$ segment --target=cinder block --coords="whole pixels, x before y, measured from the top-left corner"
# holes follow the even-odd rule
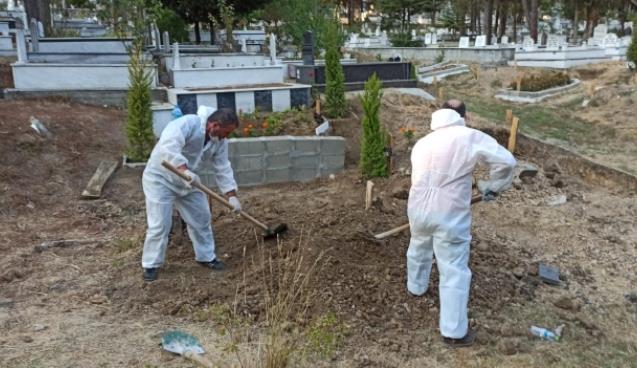
[[[324,169],[343,169],[344,167],[344,160],[345,156],[343,155],[321,155],[321,168]]]
[[[274,136],[272,137],[264,137],[262,138],[265,144],[268,153],[273,154],[279,154],[284,152],[288,152],[294,148],[293,141],[293,136]]]
[[[296,151],[299,151],[305,153],[316,152],[320,152],[321,144],[319,137],[294,137],[295,147]]]
[[[252,170],[264,170],[263,156],[259,154],[260,155],[242,155],[233,157],[231,161],[232,167],[237,170],[241,171]]]
[[[291,169],[266,169],[265,174],[265,183],[275,183],[290,182]]]
[[[313,180],[319,177],[319,172],[316,168],[314,169],[293,169],[291,172],[291,180],[294,181],[299,181],[304,182]]]
[[[229,156],[233,157],[247,155],[251,155],[262,154],[265,150],[265,144],[261,138],[230,138],[229,141]]]
[[[266,154],[265,159],[265,169],[277,169],[290,168],[292,164],[292,161],[288,152],[280,154]]]
[[[312,169],[316,170],[319,168],[320,160],[320,156],[317,154],[312,154],[306,155],[296,157],[292,157],[292,165],[293,169]]]
[[[342,137],[321,137],[321,154],[345,155],[345,139]]]
[[[264,184],[264,171],[260,170],[256,171],[235,171],[235,179],[239,186],[248,186],[259,185]]]

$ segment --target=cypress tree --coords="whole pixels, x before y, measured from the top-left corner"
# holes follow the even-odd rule
[[[143,50],[143,39],[139,37],[134,40],[132,47],[129,51],[130,57],[130,62],[128,69],[130,85],[127,97],[127,104],[128,112],[126,126],[126,133],[128,144],[126,152],[130,161],[137,162],[146,161],[150,155],[155,143],[155,139],[152,127],[152,117],[151,104],[152,100],[151,89],[151,70],[144,59]]]
[[[380,125],[379,112],[382,97],[381,82],[375,73],[366,81],[364,94],[361,98],[361,101],[364,113],[362,121],[362,133],[360,157],[360,167],[362,175],[366,178],[379,177],[387,177],[389,173],[385,153],[386,134]]]
[[[340,62],[340,38],[338,26],[335,22],[330,22],[326,29],[325,41],[326,47],[325,65],[326,77],[326,85],[325,89],[326,101],[326,115],[331,118],[337,118],[345,116],[347,110],[346,106],[344,82],[345,82],[343,68]]]

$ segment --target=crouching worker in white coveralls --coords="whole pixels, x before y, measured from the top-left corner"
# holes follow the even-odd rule
[[[200,106],[197,113],[183,116],[170,122],[162,132],[159,140],[153,150],[143,174],[142,183],[146,201],[147,229],[142,257],[143,279],[150,282],[157,278],[158,269],[164,262],[172,218],[173,203],[187,225],[188,233],[194,248],[195,258],[198,263],[213,270],[223,270],[225,266],[216,256],[211,221],[211,215],[206,194],[192,186],[192,182],[200,182],[199,176],[193,172],[201,169],[200,164],[203,160],[211,163],[217,185],[226,196],[236,212],[242,209],[236,195],[237,187],[228,157],[228,143],[226,139],[231,132],[238,127],[239,121],[236,114],[230,109],[217,110],[204,106]],[[161,165],[162,159],[167,161],[193,179],[189,183]]]
[[[516,162],[513,155],[488,135],[465,126],[465,120],[456,110],[464,112],[464,104],[457,100],[450,100],[443,106],[450,107],[441,109],[432,114],[431,133],[419,140],[414,146],[411,157],[412,169],[412,182],[408,202],[408,213],[411,235],[407,256],[407,290],[414,296],[422,296],[427,292],[434,254],[439,273],[440,317],[439,326],[445,344],[450,347],[469,346],[475,341],[476,332],[469,328],[467,310],[471,279],[471,272],[468,266],[470,249],[472,175],[476,162],[490,166],[490,181],[480,183],[479,188],[482,193],[499,193],[510,186]]]

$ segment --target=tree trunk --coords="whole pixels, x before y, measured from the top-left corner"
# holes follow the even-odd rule
[[[495,3],[495,15],[494,19],[492,33],[497,36],[496,37],[496,41],[498,40],[499,28],[499,23],[501,8],[500,0],[496,0]]]
[[[354,16],[353,17],[354,11],[354,0],[348,0],[347,5],[348,26],[350,29],[352,28]]]
[[[507,2],[504,2],[501,6],[500,12],[499,15],[499,23],[497,36],[499,41],[506,33],[507,19],[507,18],[509,7]]]
[[[213,21],[209,20],[210,37],[210,41],[211,45],[217,44],[216,43],[216,35],[214,23]]]
[[[196,21],[194,25],[195,25],[194,29],[195,35],[195,43],[200,45],[201,41],[200,26],[198,21]]]
[[[492,26],[493,10],[494,0],[486,0],[485,8],[484,21],[484,31],[486,35],[486,44],[491,46],[492,40]]]
[[[470,13],[471,19],[470,26],[470,30],[472,34],[475,34],[476,30],[476,8],[474,3],[472,1],[471,6],[471,15]]]
[[[579,19],[579,1],[575,0],[577,1],[574,1],[574,15],[572,23],[571,37],[573,41],[576,41],[578,36],[578,31],[579,25],[578,27]]]
[[[41,22],[42,22],[45,32],[45,36],[50,34],[52,30],[50,8],[50,0],[23,0],[24,7],[27,14],[27,23],[25,26],[28,30],[30,19],[34,18]]]
[[[538,28],[537,30],[538,22],[538,9],[539,7],[538,0],[522,0],[523,7],[526,18],[527,27],[529,28],[530,34],[536,44],[538,41]]]

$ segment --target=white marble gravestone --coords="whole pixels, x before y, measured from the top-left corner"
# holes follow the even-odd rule
[[[485,47],[486,45],[486,35],[480,35],[476,37],[475,46],[473,47]]]
[[[469,37],[460,37],[459,43],[458,47],[461,48],[468,48],[469,46],[469,41],[470,43]]]
[[[522,45],[523,50],[527,51],[531,51],[535,49],[535,43],[532,37],[530,36],[525,36],[523,40]]]
[[[504,34],[501,38],[501,44],[506,45],[510,42],[509,41],[508,36],[504,36]]]

